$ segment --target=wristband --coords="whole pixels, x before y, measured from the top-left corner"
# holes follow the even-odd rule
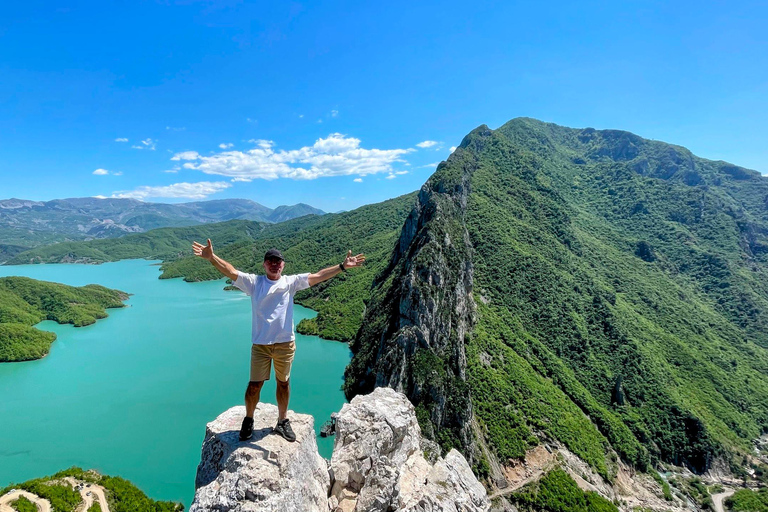
[[[344,266],[343,261],[339,266],[342,271],[346,271],[345,267]]]

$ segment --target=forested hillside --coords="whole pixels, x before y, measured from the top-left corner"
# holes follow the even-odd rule
[[[272,209],[247,199],[225,199],[173,204],[145,202],[133,199],[85,197],[81,198],[59,199],[44,202],[16,199],[0,199],[0,262],[5,261],[20,251],[60,242],[112,238],[164,227],[180,227],[238,219],[271,223],[279,222],[311,214],[322,215],[323,211],[302,203],[289,206],[285,205]]]
[[[275,224],[270,224],[239,220],[179,228],[164,228],[120,238],[56,244],[21,253],[7,264],[68,262],[97,263],[128,258],[164,259],[160,278],[182,277],[188,281],[220,279],[221,275],[208,261],[192,256],[191,245],[193,240],[203,241],[212,238],[215,252],[243,271],[263,274],[262,261],[265,251],[272,247],[280,248],[287,259],[285,273],[313,272],[341,262],[349,249],[367,256],[366,265],[343,274],[297,295],[298,302],[318,311],[316,319],[303,322],[297,327],[301,332],[319,334],[328,339],[349,341],[353,339],[360,325],[365,300],[369,298],[372,278],[385,267],[404,220],[413,205],[416,196],[412,193],[376,204],[364,206],[353,211],[338,214],[310,215]]]
[[[23,277],[2,277],[0,281],[0,362],[19,361],[38,359],[46,355],[56,337],[54,333],[38,330],[32,326],[43,320],[53,320],[59,323],[68,323],[78,326],[88,325],[107,316],[106,309],[111,308],[123,307],[123,301],[129,297],[127,293],[92,284],[81,287],[75,287]]]
[[[557,439],[609,480],[616,474],[616,457],[642,470],[661,460],[704,472],[717,457],[742,465],[754,439],[768,428],[768,251],[768,178],[734,165],[697,158],[684,148],[641,138],[627,132],[570,129],[529,119],[515,119],[495,131],[483,126],[473,131],[421,189],[419,201],[404,226],[390,266],[377,280],[360,332],[352,346],[355,355],[347,371],[346,391],[349,397],[383,384],[405,390],[418,409],[423,425],[445,447],[458,445],[474,460],[477,471],[487,471],[489,458],[505,462],[548,438]]]

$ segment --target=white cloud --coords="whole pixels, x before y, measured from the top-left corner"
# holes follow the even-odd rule
[[[304,114],[299,114],[298,116],[299,118],[303,118],[304,116]]]
[[[453,153],[457,148],[456,146],[452,146],[451,148],[450,146],[450,152]]]
[[[255,124],[259,122],[255,119],[249,117],[245,119],[247,120],[247,122]]]
[[[123,174],[122,171],[117,171],[119,172],[113,172],[112,174],[115,176],[121,176]]]
[[[354,182],[361,183],[363,182],[363,179],[361,178],[356,178],[352,181]]]
[[[439,142],[430,140],[426,140],[415,145],[421,148],[428,148],[436,146],[440,143]]]
[[[178,170],[180,169],[171,169],[162,171],[164,173],[178,173]]]
[[[206,182],[190,183],[182,182],[164,186],[142,186],[130,191],[118,191],[112,194],[112,198],[129,198],[143,200],[147,198],[178,198],[203,199],[207,196],[221,191],[232,186],[229,182]]]
[[[230,143],[221,143],[223,144],[219,144],[219,148],[224,149],[228,149],[234,146],[234,144]]]
[[[150,138],[140,141],[142,145],[133,145],[132,148],[137,149],[142,149],[155,150],[156,148],[156,141]]]
[[[431,163],[424,165],[423,165],[418,168],[436,168],[439,163],[441,162],[433,162],[435,163]]]
[[[337,110],[332,110],[331,113],[331,117],[337,117],[339,113],[339,111]]]
[[[398,171],[394,173],[397,175],[401,175],[408,174],[408,171]]]
[[[195,160],[199,158],[199,154],[194,151],[185,151],[176,154],[170,159],[174,161],[185,160]]]
[[[187,128],[183,127],[176,127],[166,126],[166,130],[171,131],[183,131]]]
[[[396,175],[394,174],[388,174],[390,175],[386,176],[386,179],[395,179],[396,177]]]
[[[359,139],[334,132],[326,138],[320,138],[313,145],[294,150],[274,150],[272,141],[259,140],[254,142],[258,147],[245,151],[228,151],[206,156],[191,151],[175,154],[172,160],[188,160],[182,168],[198,170],[207,174],[226,176],[236,181],[250,181],[254,179],[262,179],[271,180],[279,178],[302,179],[314,179],[322,177],[352,175],[364,176],[378,173],[393,172],[392,165],[396,162],[403,162],[401,157],[414,149],[398,149],[386,150],[361,148]]]
[[[323,120],[322,119],[318,119],[317,122],[318,124],[322,124]]]
[[[105,169],[100,168],[95,170],[94,170],[92,174],[97,175],[108,175],[109,173],[109,171]]]
[[[128,142],[128,138],[117,138],[116,137],[115,142]]]
[[[248,142],[256,145],[263,149],[268,149],[274,146],[275,145],[273,141],[269,140],[261,139],[250,139]]]

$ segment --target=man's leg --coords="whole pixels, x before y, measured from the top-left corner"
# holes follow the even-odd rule
[[[290,394],[290,379],[283,381],[276,379],[277,386],[276,387],[276,396],[278,407],[278,411],[279,415],[278,420],[282,420],[286,418]]]
[[[246,417],[252,418],[260,397],[260,392],[265,381],[250,381],[246,390],[245,397]]]

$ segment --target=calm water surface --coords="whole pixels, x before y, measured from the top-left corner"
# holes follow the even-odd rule
[[[240,291],[223,291],[224,280],[185,284],[181,279],[158,280],[159,267],[147,260],[127,260],[95,266],[67,264],[49,265],[0,266],[0,276],[19,275],[77,286],[94,283],[132,293],[126,308],[108,310],[109,317],[80,329],[46,320],[36,327],[55,332],[58,336],[47,358],[23,363],[0,363],[0,487],[49,474],[74,465],[128,478],[152,498],[181,501],[188,507],[194,495],[194,480],[206,423],[231,406],[241,405],[249,374],[251,312],[249,298]],[[290,409],[315,416],[316,432],[331,413],[340,409],[345,400],[340,388],[351,354],[346,344],[296,333],[297,349],[293,370]],[[275,403],[274,373],[260,394],[263,401]],[[321,455],[330,457],[334,440],[317,437]],[[315,316],[313,311],[296,305],[295,322]]]

